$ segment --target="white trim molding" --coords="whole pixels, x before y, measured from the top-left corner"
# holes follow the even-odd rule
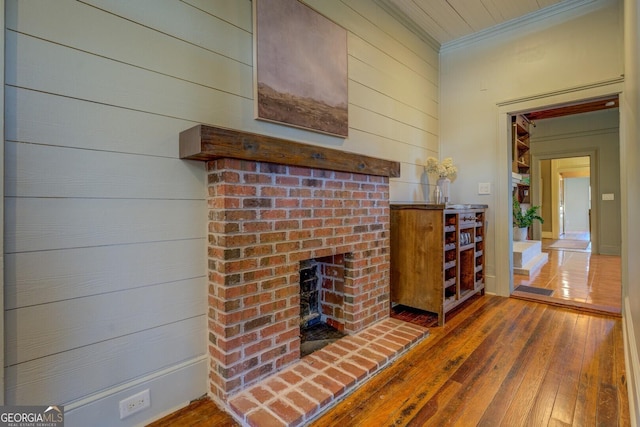
[[[640,405],[639,397],[636,391],[640,382],[640,358],[638,354],[638,344],[635,339],[633,321],[629,318],[631,311],[629,304],[628,298],[624,298],[624,315],[622,320],[623,324],[623,334],[624,348],[625,364],[627,375],[627,388],[629,404],[630,420],[632,426],[637,426],[637,416]]]
[[[603,81],[559,90],[527,97],[497,102],[498,111],[497,120],[497,135],[498,141],[496,153],[496,162],[498,169],[498,178],[496,184],[496,210],[495,214],[496,230],[496,248],[495,259],[500,260],[508,260],[508,262],[496,263],[496,269],[495,273],[496,283],[495,291],[498,296],[509,296],[513,289],[512,233],[511,190],[512,186],[511,163],[510,153],[511,149],[510,139],[511,135],[510,116],[514,115],[547,108],[553,106],[568,104],[622,93],[624,76]]]

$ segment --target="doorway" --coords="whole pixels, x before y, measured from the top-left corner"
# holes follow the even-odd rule
[[[622,301],[621,266],[620,252],[608,253],[607,240],[602,254],[600,240],[610,238],[612,233],[606,230],[602,233],[599,227],[620,222],[621,211],[608,215],[602,211],[608,206],[600,190],[604,182],[608,187],[614,179],[616,187],[620,185],[618,174],[610,174],[611,170],[619,170],[618,124],[616,111],[608,115],[616,118],[615,127],[609,123],[607,132],[587,127],[583,130],[577,126],[601,118],[593,113],[587,118],[570,117],[546,124],[546,136],[543,131],[539,140],[532,139],[531,170],[531,189],[532,205],[541,207],[541,213],[545,221],[534,228],[533,239],[541,241],[542,251],[548,253],[548,262],[528,277],[517,274],[512,275],[513,296],[522,297],[521,292],[515,290],[521,285],[549,290],[549,296],[527,298],[563,305],[578,306],[585,309],[620,314]],[[612,135],[602,137],[617,144],[613,148],[607,148],[601,137],[609,131]],[[539,120],[537,129],[545,128]],[[598,168],[601,163],[607,167]],[[610,218],[603,222],[598,219]]]
[[[571,243],[575,242],[575,246],[585,249],[580,242],[588,242],[590,250],[591,235],[593,227],[597,227],[597,224],[592,224],[592,207],[591,156],[578,156],[574,157],[553,157],[540,159],[538,167],[533,169],[539,172],[539,178],[533,182],[538,187],[533,189],[538,192],[534,198],[540,207],[541,215],[545,220],[541,227],[540,238],[549,239],[558,247],[565,247],[572,248]],[[564,246],[559,242],[564,240]]]

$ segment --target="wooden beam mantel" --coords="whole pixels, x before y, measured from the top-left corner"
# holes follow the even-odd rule
[[[400,177],[400,163],[324,147],[310,145],[273,137],[240,131],[204,125],[198,125],[180,133],[179,142],[180,146],[179,150],[180,158],[206,161],[222,158],[232,158],[332,170],[371,175],[393,177]]]

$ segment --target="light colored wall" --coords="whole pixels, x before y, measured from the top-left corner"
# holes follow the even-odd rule
[[[542,197],[540,201],[541,211],[541,215],[544,219],[544,223],[540,226],[544,237],[549,237],[547,233],[551,233],[553,225],[552,211],[551,182],[552,178],[551,169],[551,160],[544,160],[540,162],[540,173],[542,190],[541,188]],[[536,179],[536,182],[541,182]]]
[[[581,156],[592,152],[593,158],[562,159],[555,162],[555,171],[560,172],[568,172],[578,170],[584,166],[584,161],[591,161],[592,218],[596,225],[592,236],[594,252],[611,255],[621,255],[621,230],[620,225],[621,209],[620,158],[619,109],[611,109],[602,111],[542,120],[538,120],[530,138],[534,174],[538,172],[538,160],[544,158],[553,158]],[[614,194],[614,201],[602,200],[602,194]],[[554,219],[557,220],[557,213],[554,211]],[[557,186],[553,191],[558,191]],[[536,199],[533,203],[539,203]]]
[[[589,177],[573,177],[571,178],[565,178],[565,232],[589,232],[589,212],[590,208],[589,189]]]
[[[252,5],[250,0],[138,0],[134,2],[103,0],[42,2],[10,0],[6,1],[6,116],[5,231],[6,404],[65,404],[68,425],[131,425],[148,421],[206,392],[206,216],[204,163],[178,160],[178,132],[200,123],[242,129],[402,162],[402,176],[391,183],[392,200],[424,200],[423,160],[439,154],[439,61],[436,49],[411,33],[370,0],[308,0],[310,4],[348,30],[350,137],[343,139],[253,120],[252,61]],[[151,390],[152,408],[121,422],[118,418],[118,400],[147,388]]]
[[[573,101],[582,97],[601,95],[617,90],[623,70],[621,3],[615,0],[599,0],[566,12],[561,12],[541,20],[534,20],[523,26],[469,42],[446,46],[441,55],[441,144],[443,156],[452,156],[459,168],[458,178],[452,188],[452,197],[467,202],[485,203],[489,205],[489,231],[487,253],[487,291],[505,295],[509,294],[510,271],[510,213],[509,152],[508,135],[509,127],[508,114],[539,109],[544,106]],[[485,197],[477,194],[478,182],[491,182],[492,194]],[[616,86],[611,90],[606,83]]]
[[[625,337],[625,356],[630,395],[631,422],[633,426],[640,425],[640,397],[638,393],[640,385],[640,360],[638,352],[640,341],[640,265],[640,232],[637,226],[640,209],[640,119],[640,47],[640,8],[637,0],[624,0],[625,83],[624,92],[621,102],[621,179],[623,187],[622,208],[622,248],[623,252],[622,267]]]

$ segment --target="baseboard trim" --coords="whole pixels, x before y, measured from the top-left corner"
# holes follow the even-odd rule
[[[625,354],[625,362],[627,374],[627,384],[630,418],[631,427],[638,427],[638,411],[640,407],[640,401],[638,401],[638,386],[640,383],[640,358],[638,354],[638,346],[635,338],[633,322],[630,318],[631,314],[628,297],[624,297],[623,333]]]
[[[77,403],[69,409],[65,405],[65,426],[105,425],[121,427],[128,427],[145,425],[185,406],[192,400],[206,394],[207,390],[208,368],[208,359],[205,355],[182,363],[178,365],[106,391]],[[119,412],[119,401],[145,389],[150,389],[151,407],[120,421]]]
[[[489,275],[485,274],[485,292],[493,295],[497,295],[496,284],[496,277],[492,275]]]

